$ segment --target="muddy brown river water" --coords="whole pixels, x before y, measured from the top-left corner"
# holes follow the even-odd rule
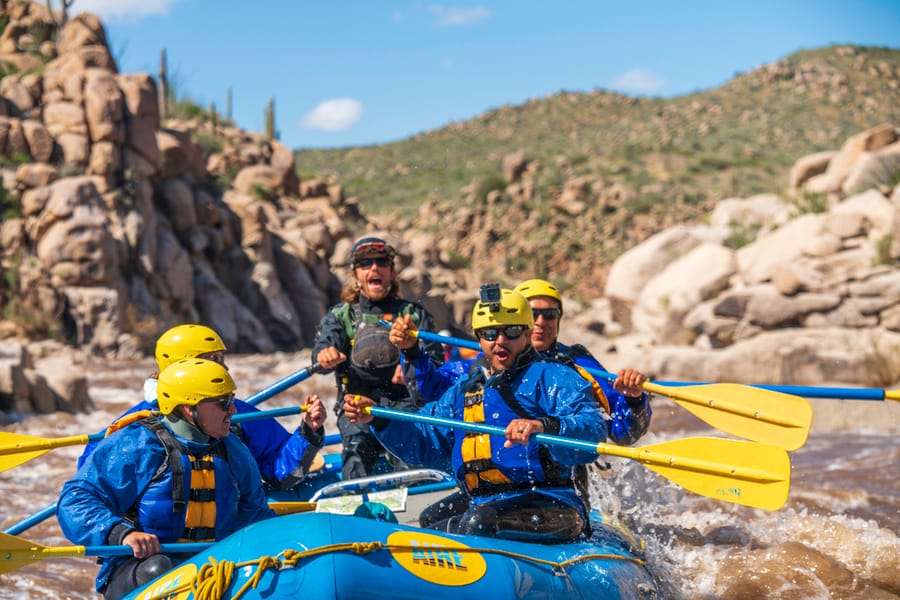
[[[792,481],[790,497],[785,507],[775,512],[753,509],[693,495],[633,461],[616,458],[607,459],[613,468],[592,475],[592,504],[618,515],[644,539],[651,565],[669,599],[836,599],[883,600],[900,598],[900,446],[896,443],[900,425],[900,402],[813,400],[814,420],[809,440],[803,448],[792,453]],[[103,362],[81,366],[88,375],[90,392],[95,408],[92,414],[20,416],[0,422],[1,431],[51,438],[98,431],[139,398],[142,382],[154,366],[150,360],[124,363]],[[0,474],[0,528],[5,529],[56,500],[62,484],[72,475],[81,446],[56,449]],[[92,558],[45,559],[0,576],[0,599],[75,599],[100,598],[92,590],[97,567]],[[231,357],[229,363],[243,397],[309,364],[309,353]],[[716,433],[667,398],[656,396],[651,431],[638,445]],[[320,393],[329,405],[335,400],[331,376],[315,376],[259,406],[271,409],[301,403],[308,393]],[[48,546],[68,546],[53,517],[18,535]],[[287,428],[297,427],[299,416],[280,419]],[[331,413],[327,426],[333,431],[336,423]]]

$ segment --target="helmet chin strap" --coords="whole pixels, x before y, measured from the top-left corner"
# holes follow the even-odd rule
[[[166,417],[172,420],[181,420],[206,436],[211,438],[211,436],[202,428],[200,424],[196,405],[192,405],[190,408],[191,420],[189,421],[185,416],[181,410],[175,410]]]
[[[192,426],[205,435],[212,437],[204,430],[200,424],[199,419],[197,408],[197,405],[191,405],[191,416],[193,421]]]

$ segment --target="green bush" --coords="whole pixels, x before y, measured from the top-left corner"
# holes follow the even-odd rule
[[[5,220],[6,219],[17,218],[22,216],[22,209],[21,205],[10,193],[6,188],[0,187],[0,217]]]
[[[195,131],[193,135],[195,141],[203,150],[205,154],[217,153],[222,151],[224,147],[223,141],[211,133]]]
[[[453,250],[449,250],[449,255],[450,263],[448,267],[455,270],[459,270],[468,269],[470,265],[470,260],[466,257]]]
[[[501,174],[494,172],[483,175],[475,180],[474,185],[474,194],[476,201],[481,204],[486,203],[487,195],[493,191],[503,191],[506,186],[506,182]]]
[[[190,119],[198,119],[205,122],[213,119],[208,110],[189,99],[183,99],[175,103],[170,117]]]
[[[793,198],[791,202],[798,214],[805,214],[809,213],[820,214],[826,212],[828,208],[827,194],[821,193],[816,193],[803,190],[799,196]]]
[[[761,225],[757,223],[744,224],[736,221],[729,222],[730,233],[728,237],[723,241],[723,245],[727,247],[735,250],[745,246],[755,241],[759,231],[761,229]]]
[[[875,265],[886,265],[891,266],[898,262],[891,256],[890,251],[894,239],[893,234],[889,233],[881,237],[876,243],[876,252]]]
[[[25,152],[16,152],[11,155],[0,157],[0,166],[16,167],[23,164],[27,164],[33,162],[33,158]]]
[[[888,179],[888,185],[892,188],[896,187],[896,186],[900,185],[900,169],[897,169],[892,173]]]
[[[273,201],[277,196],[274,190],[262,183],[256,182],[251,185],[251,195],[258,200],[269,201]]]

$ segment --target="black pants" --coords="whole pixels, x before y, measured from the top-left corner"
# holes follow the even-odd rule
[[[338,418],[338,427],[342,440],[342,479],[346,480],[366,477],[375,474],[380,458],[386,456],[389,471],[406,470],[408,467],[403,461],[388,453],[378,440],[371,432],[369,424],[352,424],[343,412],[343,403],[342,401],[337,411]],[[390,408],[414,413],[418,408],[414,402],[407,398],[396,400],[382,398],[383,405]],[[339,398],[344,396],[339,392]]]
[[[342,440],[342,479],[347,480],[369,476],[375,472],[375,468],[379,458],[385,451],[381,444],[371,432],[368,424],[354,424],[349,421],[342,411],[338,418],[338,426]]]
[[[173,561],[166,555],[158,554],[144,559],[130,558],[126,560],[115,569],[111,575],[104,593],[105,600],[117,600],[132,591],[155,579],[173,567]]]
[[[469,507],[469,495],[462,491],[457,491],[428,506],[421,511],[418,519],[420,527],[425,528],[435,528],[434,526],[449,519],[460,515],[467,511]]]
[[[539,493],[527,493],[523,495],[472,505],[464,492],[457,492],[426,508],[420,515],[420,526],[448,532],[544,543],[557,543],[573,540],[589,532],[589,526],[578,510],[559,500]]]

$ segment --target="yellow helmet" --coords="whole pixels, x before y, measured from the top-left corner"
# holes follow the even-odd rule
[[[527,299],[531,299],[538,296],[545,296],[553,298],[559,303],[560,312],[562,312],[562,299],[557,287],[545,280],[541,279],[530,279],[519,284],[514,290],[522,295]]]
[[[225,367],[213,361],[199,358],[190,358],[175,361],[160,373],[157,386],[157,398],[160,410],[163,414],[171,414],[177,405],[187,405],[194,406],[203,400],[220,397],[235,391],[236,386],[231,376]]]
[[[186,358],[192,358],[205,353],[225,351],[226,347],[219,335],[211,328],[196,324],[184,324],[173,327],[160,336],[156,344],[155,355],[159,371],[163,370],[175,361]]]
[[[498,310],[491,310],[492,303],[479,301],[475,305],[472,315],[472,326],[473,330],[500,325],[524,325],[530,329],[534,328],[534,323],[532,310],[526,298],[520,294],[508,289],[502,289]]]

